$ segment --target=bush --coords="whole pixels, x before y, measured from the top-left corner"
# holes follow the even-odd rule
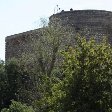
[[[6,108],[1,111],[2,112],[35,112],[32,107],[26,105],[19,102],[13,101],[12,102],[12,103],[7,110]]]

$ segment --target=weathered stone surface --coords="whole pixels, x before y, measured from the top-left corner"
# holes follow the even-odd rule
[[[59,18],[60,22],[61,21],[60,23],[64,26],[68,26],[72,27],[76,30],[80,30],[85,31],[87,28],[87,32],[88,30],[92,33],[89,34],[99,35],[99,36],[110,34],[109,30],[107,29],[110,29],[112,24],[112,12],[108,11],[98,10],[78,10],[74,11],[64,11],[66,12],[56,14],[51,16],[50,19],[52,22],[54,18]]]
[[[25,32],[18,34],[17,34],[10,36],[6,37],[6,41],[5,39],[6,43],[6,51],[5,56],[6,60],[9,59],[13,58],[14,57],[22,57],[20,56],[24,53],[28,53],[33,52],[31,47],[32,43],[31,44],[33,38],[34,39],[38,40],[38,39],[41,34],[40,35],[40,30],[42,29],[35,29],[37,30],[33,30],[31,31]]]
[[[51,23],[55,18],[59,18],[57,20],[58,23],[59,21],[61,25],[65,27],[72,27],[76,32],[80,32],[88,38],[92,37],[90,36],[95,36],[97,39],[99,41],[101,37],[106,36],[108,36],[110,43],[112,43],[112,37],[111,39],[112,33],[112,12],[108,11],[100,10],[86,10],[64,11],[64,10],[61,12],[53,15],[49,18]],[[19,57],[23,54],[21,53],[29,52],[27,53],[33,52],[31,46],[31,39],[33,38],[38,39],[40,36],[41,35],[40,30],[43,30],[41,29],[36,29],[31,31],[25,32],[18,34],[6,37],[6,60],[11,58],[14,57]]]

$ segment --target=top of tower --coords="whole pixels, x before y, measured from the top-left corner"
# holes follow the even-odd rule
[[[57,13],[50,16],[51,19],[52,16],[56,16],[66,14],[88,14],[93,15],[91,14],[96,14],[99,15],[97,14],[101,15],[99,14],[103,15],[102,14],[106,15],[104,14],[108,15],[106,14],[111,15],[112,13],[111,11],[101,10],[92,9],[80,10],[73,10],[72,8],[68,11],[66,11],[62,10],[61,12],[57,12]]]

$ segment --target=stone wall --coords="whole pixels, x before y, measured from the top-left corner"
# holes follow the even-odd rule
[[[55,18],[58,18],[59,22],[64,26],[72,27],[73,28],[78,32],[83,31],[84,35],[90,34],[89,35],[88,37],[94,36],[99,37],[104,36],[108,36],[106,35],[110,36],[112,32],[109,30],[111,30],[112,22],[112,12],[108,11],[100,10],[78,10],[74,11],[72,10],[70,11],[63,11],[60,13],[53,15],[50,17],[50,21],[54,21]]]
[[[112,32],[111,28],[112,24],[112,12],[108,11],[100,10],[74,10],[76,11],[70,10],[72,11],[63,11],[59,13],[53,15],[48,19],[50,19],[50,23],[49,24],[54,21],[54,19],[58,22],[64,27],[68,27],[67,28],[71,27],[74,31],[79,32],[80,32],[88,38],[92,37],[90,36],[95,36],[97,39],[99,41],[101,37],[106,36],[108,36],[110,44],[111,42],[112,44]],[[33,52],[31,48],[31,39],[36,38],[34,39],[38,39],[40,37],[41,33],[40,34],[40,29],[36,29],[38,30],[34,30],[26,32],[25,32],[18,34],[6,37],[6,60],[11,58],[14,57],[21,57],[22,53],[29,52],[27,53]],[[59,19],[56,19],[57,18]]]
[[[25,32],[18,34],[17,34],[10,36],[6,37],[6,41],[5,39],[6,43],[6,46],[5,51],[6,49],[5,58],[6,60],[11,59],[13,57],[21,57],[21,55],[25,53],[29,53],[33,52],[32,49],[32,43],[33,45],[32,40],[34,39],[38,40],[39,36],[41,35],[40,32],[41,29],[35,29],[37,30],[33,30],[31,31]]]

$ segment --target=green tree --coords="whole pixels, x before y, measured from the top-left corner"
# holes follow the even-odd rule
[[[45,111],[44,109],[43,112],[112,112],[112,49],[110,45],[104,40],[102,42],[96,43],[94,39],[92,39],[88,41],[84,38],[78,38],[76,42],[76,44],[75,48],[69,47],[68,51],[64,52],[62,52],[63,56],[64,56],[64,60],[62,68],[63,73],[62,71],[63,76],[62,80],[58,80],[58,83],[52,84],[51,93],[52,94],[46,93],[44,98],[41,100],[41,104],[46,105]]]
[[[0,60],[0,110],[3,108],[8,106],[9,105],[7,93],[8,92],[7,88],[8,90],[8,83],[7,76],[5,72],[5,65],[4,61]]]
[[[19,66],[15,60],[12,61],[11,59],[11,61],[6,63],[5,67],[5,71],[7,75],[8,83],[8,90],[9,92],[8,93],[10,97],[10,100],[15,99],[13,100],[17,100],[16,96],[19,86],[21,83],[19,82],[20,80],[21,75],[20,77],[21,74],[20,73]]]
[[[33,66],[37,65],[36,68],[38,72],[38,74],[42,74],[40,75],[47,74],[48,76],[52,76],[53,73],[54,75],[55,70],[58,69],[59,65],[61,64],[60,59],[61,57],[59,51],[65,49],[66,49],[66,47],[70,45],[73,40],[71,37],[72,32],[69,31],[71,30],[70,27],[68,31],[68,29],[61,26],[60,23],[57,23],[57,19],[55,18],[54,17],[54,21],[50,22],[48,26],[45,25],[45,21],[43,19],[42,22],[43,26],[41,30],[40,28],[38,40],[37,38],[32,38],[32,35],[31,38],[31,46],[34,52],[30,55],[31,54],[27,54],[22,56],[26,58],[25,60],[27,64],[28,61],[28,64],[30,60],[34,62],[36,64]],[[32,60],[31,58],[32,56]]]
[[[33,76],[31,76],[34,72],[32,74],[32,70],[30,73],[29,71],[25,65],[24,61],[23,63],[19,62],[21,61],[16,59],[11,59],[5,66],[5,71],[7,75],[8,83],[8,93],[7,93],[9,97],[8,101],[9,100],[10,102],[13,98],[15,101],[19,101],[23,103],[27,103],[29,106],[35,98],[34,95],[37,93],[34,90],[34,84],[33,84],[34,82],[32,81],[35,81],[30,78]]]
[[[12,103],[7,110],[6,108],[1,111],[2,112],[35,112],[31,106],[27,106],[26,104],[19,103],[21,102],[12,101]]]
[[[32,93],[36,93],[36,95],[32,97],[34,97],[34,102],[38,100],[39,98],[43,97],[43,96],[45,92],[50,90],[51,86],[52,80],[51,81],[47,81],[47,85],[45,82],[46,78],[46,76],[48,80],[54,77],[54,76],[61,77],[61,71],[60,67],[62,60],[63,57],[60,54],[60,50],[63,50],[67,48],[71,43],[71,42],[73,39],[69,31],[65,28],[61,26],[60,25],[60,24],[55,21],[57,20],[55,20],[48,26],[46,26],[44,22],[44,24],[42,29],[39,29],[38,35],[40,36],[38,37],[32,37],[34,35],[31,35],[31,40],[30,46],[33,52],[30,54],[23,54],[22,58],[20,59],[20,63],[23,63],[24,66],[26,66],[26,70],[31,74],[31,80],[32,80],[34,84],[33,88],[35,88],[35,92]],[[38,97],[35,96],[39,95],[38,96]],[[31,90],[32,92],[32,89]]]

